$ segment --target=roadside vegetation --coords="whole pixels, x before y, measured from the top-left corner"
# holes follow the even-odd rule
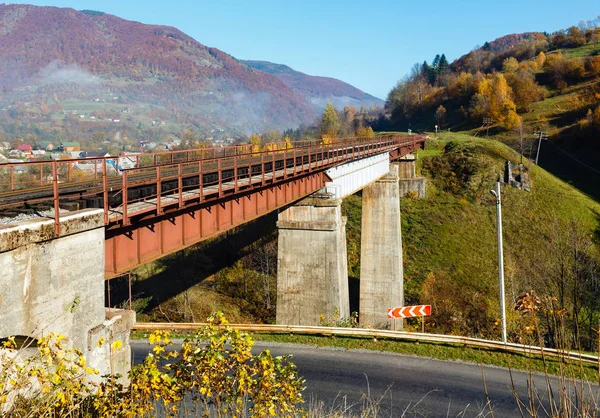
[[[156,331],[147,337],[153,348],[142,363],[134,366],[128,376],[129,384],[125,386],[118,376],[98,376],[98,371],[87,366],[83,353],[67,347],[65,338],[59,335],[51,334],[40,340],[37,345],[26,349],[34,352],[27,354],[11,339],[6,341],[0,355],[0,416],[7,418],[20,417],[116,417],[184,416],[234,417],[245,416],[294,416],[301,414],[303,383],[294,364],[286,357],[273,357],[267,349],[256,356],[252,354],[253,340],[249,335],[230,328],[224,316],[218,312],[209,318],[209,323],[185,339],[178,350],[174,349],[168,332]],[[121,349],[118,341],[110,346],[113,351]]]

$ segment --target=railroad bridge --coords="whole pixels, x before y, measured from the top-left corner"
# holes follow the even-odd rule
[[[123,337],[135,319],[129,311],[104,310],[104,281],[143,264],[192,245],[275,210],[279,210],[278,277],[277,323],[316,325],[320,314],[330,315],[337,308],[342,316],[349,315],[345,222],[340,206],[342,198],[363,189],[363,208],[361,257],[360,320],[364,326],[383,327],[387,325],[385,309],[403,302],[403,284],[399,197],[402,189],[415,187],[414,161],[405,157],[424,145],[425,137],[415,135],[341,139],[326,144],[315,141],[270,145],[269,150],[258,152],[250,145],[98,158],[0,164],[0,214],[7,216],[32,212],[47,216],[0,225],[0,338],[11,335],[38,336],[50,329],[64,333],[99,363],[105,362],[110,353],[97,351],[94,340]],[[127,352],[121,358],[126,369]]]

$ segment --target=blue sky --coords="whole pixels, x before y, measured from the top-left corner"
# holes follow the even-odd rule
[[[302,0],[298,1],[275,0],[194,0],[167,1],[147,0],[142,2],[122,0],[56,0],[52,1],[30,1],[29,4],[98,10],[145,23],[174,26],[206,45],[218,48],[240,59],[252,59],[283,63],[308,74],[335,77],[383,99],[400,78],[409,72],[415,62],[431,61],[437,53],[445,53],[450,62],[477,46],[509,33],[532,31],[553,31],[575,25],[581,20],[595,19],[600,13],[600,0],[519,0],[485,1],[449,0],[411,1]]]

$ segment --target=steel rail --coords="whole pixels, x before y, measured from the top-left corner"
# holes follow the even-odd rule
[[[247,332],[264,333],[308,334],[314,335],[356,337],[379,338],[453,344],[459,344],[472,347],[484,348],[508,352],[530,355],[534,354],[594,364],[599,364],[599,356],[549,348],[496,341],[468,337],[438,334],[416,333],[411,332],[356,328],[344,328],[312,326],[255,324],[230,324],[229,326],[238,330]],[[209,324],[205,323],[136,323],[132,330],[141,331],[147,331],[164,330],[190,332]]]

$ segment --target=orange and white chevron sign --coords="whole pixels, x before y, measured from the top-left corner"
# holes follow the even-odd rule
[[[415,306],[410,306],[390,308],[388,310],[388,318],[392,319],[395,318],[403,318],[421,316],[427,316],[431,315],[431,305],[417,305]]]

